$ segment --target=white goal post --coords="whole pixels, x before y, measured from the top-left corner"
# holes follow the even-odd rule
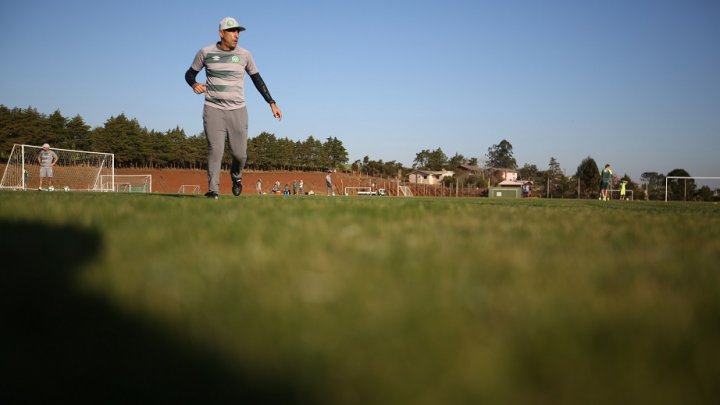
[[[374,195],[374,194],[371,187],[365,186],[345,186],[343,191],[345,196],[352,195]]]
[[[611,200],[621,200],[620,191],[619,189],[613,189],[611,188],[607,191],[609,191]],[[630,201],[634,200],[634,191],[630,189],[626,189],[626,197],[625,195],[626,200],[630,200]]]
[[[703,176],[666,176],[665,179],[665,202],[669,201],[668,200],[668,180],[671,179],[679,179],[677,180],[683,179],[687,181],[688,179],[693,180],[720,180],[720,177],[714,176],[716,177],[710,176],[711,177]]]
[[[200,186],[198,185],[181,185],[178,191],[178,194],[200,194]]]
[[[114,154],[107,153],[55,148],[50,148],[58,157],[57,163],[52,169],[52,184],[55,189],[63,189],[67,191],[110,191],[102,185],[101,176],[114,176]],[[11,154],[0,181],[0,189],[19,190],[38,188],[40,184],[40,166],[38,158],[42,148],[38,146],[19,144],[15,144],[12,149]],[[110,189],[114,189],[114,183]]]
[[[114,176],[106,175],[101,175],[101,181],[104,187],[108,190],[119,192],[152,193],[152,175],[148,174],[134,175],[115,174]]]
[[[413,194],[409,186],[398,185],[397,187],[397,191],[396,195],[398,196],[402,195],[408,197],[413,197]]]

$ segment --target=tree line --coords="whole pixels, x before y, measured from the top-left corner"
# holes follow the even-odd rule
[[[34,108],[9,108],[0,104],[0,160],[6,162],[14,144],[41,145],[46,142],[55,148],[115,153],[115,167],[206,169],[207,143],[203,134],[189,136],[179,127],[163,132],[145,129],[136,119],[131,119],[122,114],[110,117],[101,127],[91,128],[80,115],[65,118],[58,109],[50,115],[42,114]],[[340,140],[331,136],[323,142],[310,136],[304,141],[294,141],[287,138],[279,138],[272,134],[264,132],[248,140],[248,168],[266,170],[306,170],[310,171],[340,168],[348,162],[348,153]],[[226,152],[223,165],[231,164],[231,156]]]
[[[91,128],[80,115],[65,117],[58,110],[48,115],[40,113],[34,108],[10,108],[0,104],[0,161],[6,162],[14,144],[40,145],[46,142],[57,148],[115,153],[116,167],[205,169],[207,164],[207,144],[203,134],[188,135],[179,127],[163,132],[145,129],[136,119],[127,118],[124,114],[111,117],[101,127]],[[248,168],[259,170],[295,170],[314,171],[332,169],[343,169],[373,177],[402,178],[411,170],[454,171],[461,165],[480,168],[479,159],[456,153],[449,158],[441,149],[424,149],[417,153],[411,167],[404,167],[402,163],[395,161],[374,160],[367,156],[348,165],[348,152],[337,137],[328,137],[324,142],[311,136],[303,141],[280,138],[271,133],[263,132],[248,140]],[[582,161],[573,175],[567,176],[556,159],[551,156],[547,169],[540,169],[534,164],[526,164],[518,168],[511,143],[504,139],[488,148],[484,160],[484,168],[467,176],[455,176],[444,180],[447,185],[459,182],[464,186],[484,188],[499,181],[495,168],[517,170],[519,179],[533,181],[535,195],[553,198],[594,198],[599,191],[600,170],[593,158],[589,156]],[[616,177],[615,188],[620,179],[627,180],[627,189],[633,191],[635,198],[665,199],[665,176],[690,176],[684,169],[676,169],[665,175],[655,172],[644,172],[641,177],[645,187],[641,187],[626,174]],[[718,192],[705,186],[698,188],[693,180],[669,179],[668,184],[668,198],[683,200],[713,200]],[[223,164],[227,166],[231,164],[231,156],[225,152]]]

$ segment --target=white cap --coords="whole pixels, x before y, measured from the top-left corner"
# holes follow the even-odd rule
[[[44,143],[42,146],[42,148],[48,148],[51,146],[47,143]]]
[[[220,21],[219,26],[219,30],[239,29],[239,31],[244,31],[245,29],[244,27],[240,26],[235,18],[231,17],[225,17]]]

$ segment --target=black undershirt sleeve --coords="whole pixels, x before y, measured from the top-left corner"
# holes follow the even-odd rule
[[[191,66],[186,72],[185,75],[185,79],[188,84],[192,87],[196,82],[196,77],[199,72],[194,70]]]
[[[276,102],[272,98],[264,82],[259,73],[255,73],[250,76],[255,86],[260,93],[268,104],[273,104]]]

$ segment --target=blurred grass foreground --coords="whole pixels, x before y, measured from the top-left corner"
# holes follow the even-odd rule
[[[0,286],[2,321],[0,401],[121,403],[152,402],[352,404],[707,404],[720,402],[720,205],[697,203],[682,203],[362,197],[224,197],[217,201],[189,196],[14,192],[0,192],[0,228],[3,257]]]

